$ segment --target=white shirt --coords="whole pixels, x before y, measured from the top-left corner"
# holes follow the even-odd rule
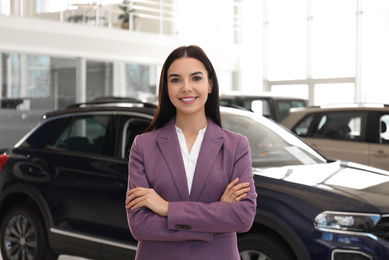
[[[186,143],[185,137],[181,129],[176,126],[176,130],[180,146],[186,174],[189,194],[190,194],[192,185],[197,161],[201,146],[207,126],[199,131],[199,132],[194,143],[190,152],[189,154],[189,152]]]

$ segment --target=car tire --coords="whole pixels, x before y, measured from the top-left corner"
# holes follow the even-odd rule
[[[12,208],[7,212],[1,224],[0,234],[1,248],[1,253],[4,260],[18,259],[47,260],[54,260],[58,258],[58,255],[53,254],[49,247],[47,237],[42,222],[37,214],[30,208],[24,205],[20,205]]]
[[[289,247],[280,239],[273,235],[268,233],[257,233],[255,234],[251,234],[243,235],[238,238],[238,246],[241,260],[261,259],[266,260],[277,260],[281,259],[284,260],[294,260],[296,259],[294,255],[291,251]]]

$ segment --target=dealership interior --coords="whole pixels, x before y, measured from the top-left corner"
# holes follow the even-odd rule
[[[259,0],[134,0],[130,1],[114,0],[0,0],[0,137],[0,147],[10,147],[36,125],[42,114],[49,111],[63,108],[74,103],[88,101],[104,96],[133,97],[146,100],[156,96],[161,67],[167,55],[178,46],[194,44],[203,48],[213,63],[218,74],[221,93],[236,92],[259,94],[266,92],[304,98],[311,105],[322,105],[331,103],[358,102],[385,103],[388,96],[389,40],[389,2],[385,0],[349,0],[345,1],[327,0]]]
[[[248,95],[270,95],[302,99],[307,102],[307,106],[317,106],[323,111],[326,105],[362,104],[367,107],[379,105],[389,110],[389,0],[107,0],[0,0],[0,156],[7,154],[2,152],[14,146],[42,120],[42,115],[50,111],[63,109],[73,104],[89,102],[102,97],[124,97],[133,98],[146,102],[156,102],[161,70],[167,56],[179,46],[198,45],[206,52],[216,70],[221,94]],[[353,129],[361,120],[354,120],[347,129],[347,135],[330,143],[330,148],[343,148],[341,141],[355,141],[358,145],[372,140],[358,139],[356,133],[372,133],[372,127],[377,133],[375,147],[370,142],[368,149],[376,147],[387,164],[389,136],[389,111],[375,117],[366,112],[363,118],[367,130]],[[322,127],[324,120],[308,118],[310,122],[301,120],[294,133],[302,132],[307,138],[313,122]],[[358,171],[361,177],[359,184],[375,188],[372,183],[378,179],[361,176],[376,166],[369,165]],[[381,168],[378,177],[388,183],[388,168]],[[308,186],[307,190],[320,187],[326,181],[311,184],[309,179],[304,179]],[[358,241],[345,236],[338,239],[337,244]],[[306,160],[302,153],[289,148],[288,152]],[[331,119],[341,125],[343,118],[326,116],[327,122]],[[357,259],[372,259],[366,249]],[[86,259],[62,255],[59,260]],[[356,178],[348,174],[341,182],[346,183]],[[302,138],[312,151],[317,148]],[[387,207],[387,192],[381,198]],[[384,186],[380,186],[376,193],[387,190]],[[279,175],[286,179],[292,172]],[[350,149],[366,151],[356,146]],[[332,199],[331,203],[335,205],[339,200]],[[5,181],[0,177],[0,188]],[[308,174],[312,171],[310,167],[304,174]],[[384,234],[389,238],[389,230]],[[330,211],[323,213],[334,214]]]

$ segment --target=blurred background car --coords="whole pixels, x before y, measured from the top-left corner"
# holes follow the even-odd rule
[[[137,243],[129,231],[124,204],[128,173],[128,158],[132,142],[136,135],[142,133],[150,122],[155,110],[155,105],[134,100],[118,99],[100,99],[94,102],[74,105],[65,109],[45,114],[40,124],[8,151],[0,157],[0,236],[1,252],[4,260],[17,259],[22,255],[31,260],[56,259],[59,254],[75,255],[95,259],[117,260],[134,259]],[[389,258],[389,204],[389,174],[385,171],[337,161],[328,161],[309,146],[277,123],[244,110],[222,107],[222,127],[249,137],[258,205],[255,220],[248,233],[238,234],[238,246],[242,260],[255,259],[289,260],[312,259],[317,260],[340,259],[381,260]]]
[[[293,109],[287,118],[280,123],[296,134],[315,149],[328,158],[355,162],[387,170],[389,170],[389,132],[387,127],[389,124],[389,106],[380,104],[347,104],[343,105],[332,105],[297,109]]]
[[[291,108],[302,107],[307,106],[308,102],[306,99],[295,97],[287,96],[283,96],[277,95],[273,93],[263,93],[260,95],[255,95],[243,94],[239,92],[232,93],[220,94],[220,104],[223,106],[245,109],[259,114],[275,121],[280,122],[288,115]]]

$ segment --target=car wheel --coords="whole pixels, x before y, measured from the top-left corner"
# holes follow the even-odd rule
[[[277,260],[281,259],[286,260],[293,260],[296,258],[287,245],[282,241],[275,236],[270,234],[265,234],[259,233],[257,234],[251,234],[243,235],[238,238],[238,246],[241,260],[252,260],[256,259],[267,260]]]
[[[26,259],[31,260],[50,260],[57,259],[58,255],[53,255],[48,245],[47,238],[41,221],[37,214],[31,209],[25,206],[17,206],[10,209],[5,216],[1,225],[1,251],[3,260],[22,260]]]

